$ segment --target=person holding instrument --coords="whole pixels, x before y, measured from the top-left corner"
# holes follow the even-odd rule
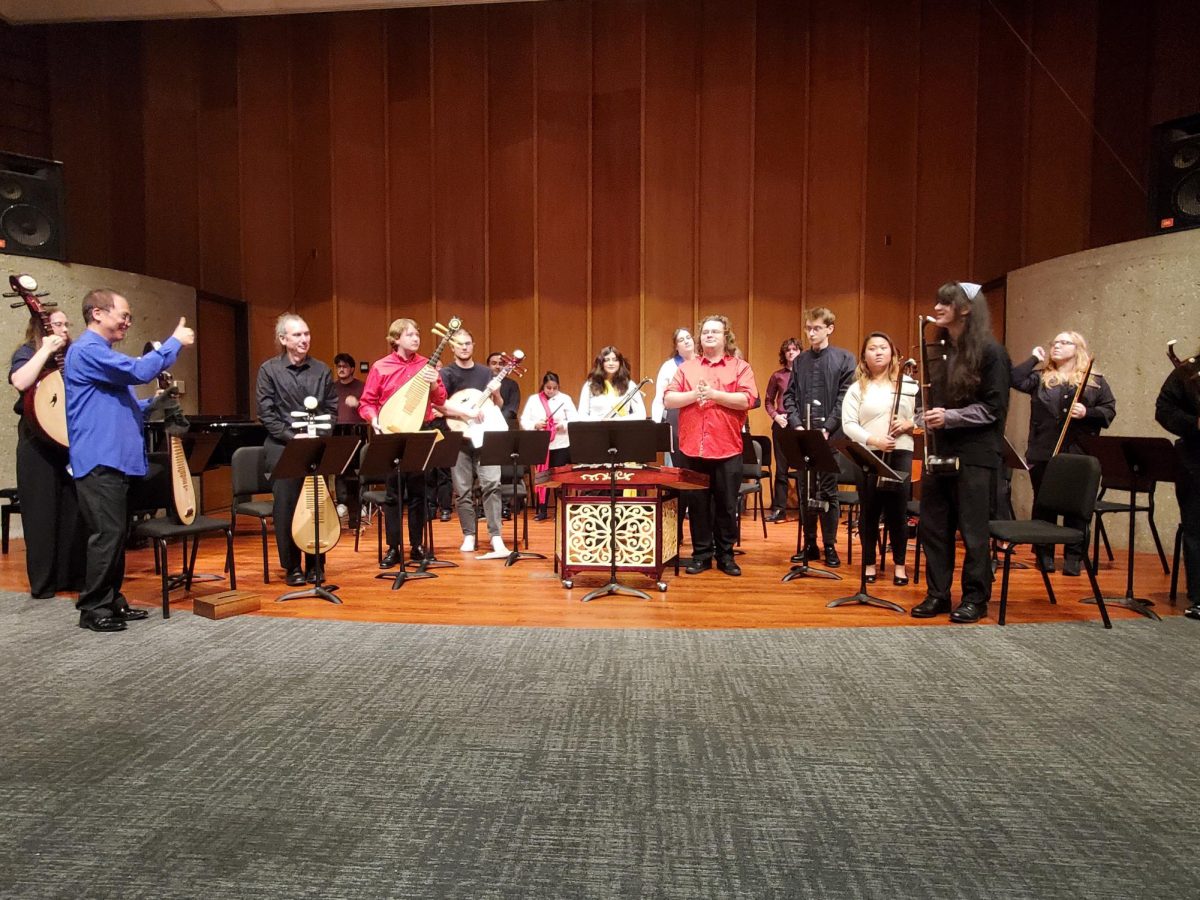
[[[979,284],[950,282],[938,288],[934,308],[936,360],[929,362],[929,346],[921,333],[928,407],[916,423],[927,429],[926,449],[929,460],[937,459],[939,465],[926,464],[922,472],[921,533],[927,556],[927,596],[910,614],[923,619],[950,612],[952,622],[972,623],[986,616],[992,581],[988,526],[995,488],[1009,395],[1010,361],[1004,348],[993,338],[987,303]],[[954,571],[956,531],[962,536],[965,552],[961,575],[962,599],[952,613],[950,597]]]
[[[1156,399],[1155,419],[1162,427],[1179,438],[1175,445],[1180,464],[1176,485],[1176,494],[1179,505],[1188,606],[1183,615],[1200,621],[1200,374],[1195,356],[1185,361],[1176,361],[1172,344],[1167,346],[1175,367],[1165,380]]]
[[[785,522],[789,487],[788,471],[789,465],[778,433],[788,427],[788,416],[783,401],[791,381],[793,362],[803,351],[797,338],[789,337],[781,343],[779,353],[780,368],[771,374],[766,388],[764,400],[767,414],[772,419],[772,440],[775,469],[772,491],[772,510],[766,517],[768,522],[777,523]]]
[[[305,399],[315,397],[320,405],[314,412],[336,416],[338,401],[331,371],[324,362],[310,356],[311,332],[304,319],[294,313],[285,313],[276,319],[275,334],[281,353],[261,363],[256,380],[256,404],[258,418],[267,431],[264,447],[264,462],[268,472],[273,472],[286,444],[295,438],[304,438],[305,434],[292,413],[306,411]],[[304,479],[272,479],[273,522],[279,562],[286,573],[285,582],[292,587],[302,585],[307,581],[316,583],[318,559],[309,556],[301,569],[301,551],[292,537],[292,523]]]
[[[847,437],[879,454],[892,469],[905,476],[911,476],[913,451],[912,431],[918,388],[916,382],[904,376],[894,343],[884,332],[871,332],[863,343],[854,382],[847,391],[842,408],[842,426]],[[886,523],[892,549],[894,585],[906,585],[908,581],[905,565],[907,544],[907,505],[910,481],[880,485],[876,476],[865,476],[860,467],[858,477],[861,502],[860,531],[862,538],[862,562],[867,583],[876,582],[876,549],[881,512]]]
[[[528,398],[520,418],[521,428],[525,430],[546,430],[552,432],[545,462],[533,468],[535,472],[568,464],[570,460],[568,425],[575,417],[575,407],[569,395],[561,393],[558,374],[548,370],[543,376],[540,392]],[[547,507],[548,488],[538,487],[535,493],[535,520],[542,521],[548,518]]]
[[[628,361],[615,346],[606,346],[600,350],[594,361],[593,368],[581,390],[578,407],[578,415],[581,420],[592,421],[614,418],[646,419],[645,404],[636,386],[631,383],[630,367]]]
[[[68,467],[68,450],[47,437],[24,413],[25,393],[36,385],[43,371],[54,364],[52,358],[70,344],[69,324],[66,312],[56,309],[46,317],[52,333],[44,337],[41,321],[36,317],[31,318],[22,344],[12,354],[9,380],[20,393],[13,410],[18,416],[16,458],[17,489],[26,541],[26,568],[30,594],[36,599],[50,599],[59,591],[76,591],[81,587],[85,562],[86,534],[80,517],[75,484]]]
[[[416,321],[408,318],[398,318],[389,325],[386,339],[393,352],[372,364],[358,404],[359,415],[378,433],[382,431],[379,420],[380,410],[391,397],[413,379],[420,379],[429,385],[429,395],[424,407],[422,429],[433,428],[434,406],[445,402],[447,394],[437,372],[426,357],[418,353],[421,337]],[[428,513],[425,472],[413,471],[404,474],[403,492],[407,498],[410,557],[415,561],[424,560],[423,535]],[[388,549],[379,566],[385,569],[403,565],[400,549],[400,511],[401,489],[399,472],[393,471],[388,474],[385,491],[384,512]]]
[[[150,382],[173,364],[182,348],[194,344],[195,334],[182,317],[170,337],[158,347],[135,359],[112,348],[125,337],[133,321],[128,299],[112,290],[97,289],[85,295],[82,312],[88,329],[70,346],[65,358],[64,377],[70,461],[81,512],[89,533],[85,582],[77,602],[80,627],[99,632],[125,631],[126,623],[149,617],[144,609],[131,609],[122,591],[128,521],[128,498],[130,479],[147,475],[148,463],[144,440],[144,415],[161,401],[139,400],[132,387]]]
[[[1082,335],[1072,330],[1058,333],[1050,345],[1049,355],[1043,347],[1035,347],[1027,360],[1011,368],[1011,388],[1030,395],[1029,435],[1026,456],[1035,497],[1040,488],[1048,462],[1057,452],[1082,453],[1078,440],[1081,435],[1093,435],[1110,426],[1116,414],[1115,398],[1106,380],[1093,370],[1087,375],[1091,359],[1086,341]],[[1064,547],[1063,575],[1079,576],[1084,547],[1081,543]],[[1055,572],[1054,546],[1034,546],[1037,564],[1044,572]],[[1087,531],[1088,522],[1066,520],[1065,526]]]

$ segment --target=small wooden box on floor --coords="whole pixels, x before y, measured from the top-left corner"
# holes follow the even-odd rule
[[[258,595],[243,591],[232,590],[213,595],[198,597],[193,600],[193,614],[215,620],[219,620],[245,613],[261,610],[261,599]]]

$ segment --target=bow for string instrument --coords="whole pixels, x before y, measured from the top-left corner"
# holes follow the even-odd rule
[[[1167,353],[1176,370],[1178,370],[1186,392],[1198,409],[1200,409],[1200,360],[1195,356],[1182,360],[1176,355],[1174,345],[1178,342],[1173,339],[1167,343]]]
[[[66,418],[65,392],[62,371],[66,349],[64,345],[52,358],[52,367],[43,371],[34,385],[25,392],[23,402],[25,415],[47,438],[64,447],[69,446]],[[53,301],[41,302],[40,298],[48,295],[36,293],[38,286],[36,279],[27,274],[9,276],[9,281],[14,293],[5,293],[4,297],[21,297],[20,302],[9,304],[13,309],[24,305],[39,322],[43,337],[49,337],[54,333],[49,318],[57,304]]]
[[[903,384],[905,376],[916,366],[916,360],[909,358],[901,366],[897,376],[891,413],[888,422],[888,431],[889,435],[898,415],[900,404],[903,394]],[[906,475],[900,479],[894,479],[887,477],[878,477],[876,487],[880,490],[899,490],[908,481],[908,476]],[[895,469],[894,460],[895,450],[884,451],[881,458],[890,468]]]
[[[1095,358],[1092,356],[1074,393],[1070,404],[1066,410],[1066,416],[1052,455],[1057,456],[1062,448],[1072,421],[1071,411],[1074,405],[1079,402],[1085,388],[1090,378]]]
[[[926,428],[924,446],[924,470],[937,475],[956,475],[960,467],[959,457],[941,455],[937,450],[939,429]],[[930,409],[929,393],[931,389],[929,346],[925,339],[925,326],[936,321],[931,317],[922,315],[918,317],[918,334],[920,339],[921,357],[920,385],[922,408],[927,411]],[[938,345],[942,363],[946,362],[948,358],[945,340],[939,337]]]
[[[163,371],[157,377],[158,386],[163,393],[153,401],[152,407],[163,409],[164,430],[167,438],[170,480],[174,510],[180,522],[186,526],[195,520],[197,509],[195,489],[181,436],[189,430],[189,424],[178,403],[179,389],[169,371]],[[161,343],[154,341],[144,345],[143,354],[159,349]]]
[[[311,475],[304,478],[300,497],[295,509],[291,525],[291,535],[296,544],[303,552],[313,556],[328,552],[339,542],[341,534],[341,525],[334,500],[324,479],[319,476]],[[329,433],[332,429],[332,416],[327,413],[319,414],[315,412],[319,404],[316,397],[308,396],[304,398],[305,411],[294,411],[290,413],[291,417],[304,427],[308,437],[317,437],[320,430]],[[319,518],[319,532],[313,525]]]
[[[642,379],[625,394],[619,403],[614,406],[607,414],[602,417],[602,420],[606,420],[611,419],[618,415],[640,391],[642,387],[653,382],[654,379],[648,377]]]
[[[431,384],[414,375],[389,397],[379,410],[378,417],[380,430],[385,433],[416,432],[422,430]],[[427,364],[436,368],[447,344],[462,326],[461,318],[453,316],[445,327],[437,323],[430,330],[441,338]],[[435,430],[436,440],[442,440],[441,432]]]

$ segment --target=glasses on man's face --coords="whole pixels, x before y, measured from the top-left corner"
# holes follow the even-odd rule
[[[126,311],[127,312],[118,313],[114,308],[110,308],[105,311],[115,317],[119,321],[126,324],[133,324],[133,317],[131,313]]]
[[[1075,342],[1068,340],[1056,340],[1052,342],[1052,346],[1076,346]]]

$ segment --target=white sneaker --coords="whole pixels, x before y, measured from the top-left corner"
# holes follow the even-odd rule
[[[497,536],[492,538],[492,550],[475,558],[480,559],[493,559],[506,558],[510,555],[510,551],[505,545],[503,539]]]
[[[465,535],[463,542],[460,548],[460,551],[465,552],[473,552],[476,547],[476,539],[474,535]]]
[[[344,518],[347,516],[348,512],[347,506],[344,504],[337,504],[336,509],[337,514],[339,518]]]

